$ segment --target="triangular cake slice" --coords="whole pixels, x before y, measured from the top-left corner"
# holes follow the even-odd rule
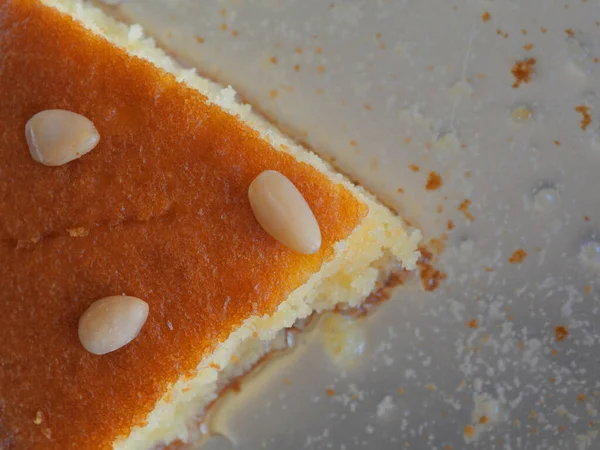
[[[179,66],[136,28],[120,24],[89,5],[67,0],[0,0],[0,357],[0,449],[146,449],[188,438],[190,429],[223,387],[246,371],[271,349],[276,336],[299,319],[340,304],[359,305],[399,263],[407,270],[415,268],[420,233],[405,226],[403,221],[312,153],[293,142],[243,104],[238,103],[232,88],[223,88]],[[250,183],[265,170],[277,170],[294,184],[306,200],[319,224],[323,244],[315,254],[297,253],[272,238],[257,222],[247,196]],[[70,110],[93,121],[101,140],[92,151],[66,164],[50,168],[32,159],[25,136],[25,125],[36,112],[54,109]],[[136,296],[148,304],[148,318],[139,335],[123,348],[100,356],[86,351],[78,336],[78,320],[95,300],[116,295]]]

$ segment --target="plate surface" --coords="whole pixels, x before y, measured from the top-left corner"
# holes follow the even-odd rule
[[[434,293],[402,287],[373,314],[348,326],[355,343],[364,339],[364,354],[351,369],[329,358],[321,329],[306,335],[291,356],[278,361],[243,386],[241,394],[231,394],[235,408],[225,405],[215,429],[228,438],[214,437],[205,448],[282,449],[589,449],[600,448],[596,425],[600,396],[600,282],[600,3],[596,1],[536,1],[435,0],[419,1],[219,0],[133,0],[112,12],[141,25],[167,50],[213,79],[229,84],[292,135],[308,143],[423,229],[433,248],[441,249],[440,266],[448,278]]]

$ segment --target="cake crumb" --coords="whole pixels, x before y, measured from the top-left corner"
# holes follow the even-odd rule
[[[399,387],[397,390],[398,393],[400,394],[404,394],[405,390],[403,387]]]
[[[523,35],[527,35],[527,30],[525,29],[521,29],[522,36]]]
[[[410,170],[412,170],[414,172],[419,172],[420,168],[418,165],[414,164],[410,164],[409,166]]]
[[[512,86],[514,88],[518,88],[521,84],[525,84],[530,83],[535,72],[536,58],[529,58],[524,60],[518,61],[514,64],[511,71],[515,79],[515,81]]]
[[[584,393],[582,393],[577,396],[577,400],[580,402],[584,402],[585,400],[586,394]]]
[[[555,146],[559,147],[561,146],[561,142],[557,140],[554,140],[554,142]]]
[[[349,142],[351,146],[356,147],[357,145],[357,141],[355,140],[350,140]]]
[[[495,271],[496,270],[492,267],[485,267],[484,270],[485,272],[489,272],[490,273]]]
[[[522,249],[516,249],[508,260],[510,263],[515,264],[522,263],[525,259],[527,255],[526,251]]]
[[[270,98],[274,99],[278,97],[278,91],[276,90],[270,90],[269,93]]]
[[[543,34],[547,33],[548,30],[546,30],[548,29],[542,26],[541,28],[540,26],[540,30]]]
[[[223,31],[227,31],[228,27],[228,25],[224,23],[222,25],[221,23],[220,29]]]
[[[273,64],[277,64],[277,60],[278,61],[276,57],[273,56],[269,58],[269,61]]]
[[[419,273],[423,287],[424,287],[425,291],[432,291],[438,288],[441,281],[447,278],[446,274],[434,268],[431,263],[433,255],[425,246],[419,246],[419,250],[421,254],[421,258],[417,262],[417,266],[419,269]]]
[[[589,107],[585,105],[580,105],[575,107],[575,111],[581,114],[582,116],[580,126],[583,131],[585,131],[589,125],[592,121],[592,120]]]
[[[486,11],[482,14],[481,19],[483,22],[487,22],[490,21],[491,17],[491,14],[487,11]]]
[[[455,224],[454,223],[450,218],[447,223],[447,229],[450,230],[454,229],[455,228]]]
[[[480,424],[484,424],[488,423],[488,419],[487,416],[484,415],[480,417],[479,422]]]
[[[464,199],[461,203],[458,208],[458,210],[462,212],[469,221],[474,221],[475,217],[470,213],[469,208],[472,202],[468,199]]]
[[[551,353],[552,353],[552,355],[556,357],[557,355],[558,357],[558,349],[554,348]]]
[[[297,73],[300,69],[300,66],[297,64],[295,66],[294,64],[294,69]]]
[[[203,37],[196,35],[195,38],[197,42],[202,44],[203,42],[204,44],[205,40]]]
[[[332,389],[327,389],[326,392],[327,395],[331,397],[335,396],[336,395],[336,391]]]
[[[318,73],[321,74],[325,73],[325,66],[323,65],[319,65],[317,68]]]
[[[555,338],[557,342],[560,342],[565,340],[569,334],[567,326],[556,326],[555,329]]]
[[[532,43],[530,43],[525,45],[524,44],[523,49],[527,51],[531,51],[534,47],[534,44]]]
[[[320,46],[316,46],[315,49],[314,49],[317,54],[322,54],[323,51],[321,47]]]
[[[369,104],[365,104],[364,107],[366,110],[371,111],[372,111],[372,106]]]
[[[463,433],[465,437],[469,438],[473,438],[475,435],[475,429],[472,425],[468,425],[466,426],[465,427]]]
[[[474,318],[475,319],[471,319],[469,322],[465,323],[466,326],[472,329],[477,329],[478,327],[478,320]]]
[[[429,174],[428,179],[425,186],[426,190],[436,190],[440,188],[442,184],[442,178],[439,173],[435,171],[431,171]]]
[[[589,294],[592,292],[592,286],[590,285],[586,285],[585,288],[584,287],[586,293]]]
[[[239,31],[234,29],[233,31],[232,29],[232,34],[234,37],[238,37],[239,35]]]
[[[569,28],[565,30],[565,32],[568,36],[573,37],[574,37],[574,31],[571,29]]]

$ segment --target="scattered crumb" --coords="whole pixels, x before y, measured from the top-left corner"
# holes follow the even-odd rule
[[[321,74],[325,73],[325,66],[323,65],[319,65],[317,68],[318,73]]]
[[[438,204],[436,208],[436,212],[439,214],[441,214],[442,213],[444,208],[442,204]]]
[[[294,69],[297,73],[300,69],[300,66],[297,64],[295,66],[294,64]]]
[[[444,241],[441,239],[433,238],[429,240],[428,245],[436,252],[434,253],[441,254],[444,250],[446,245]]]
[[[224,8],[220,10],[220,14],[223,16],[225,16],[227,13],[226,9]]]
[[[514,122],[525,122],[529,120],[532,116],[532,114],[531,110],[524,106],[519,106],[514,109],[511,113],[511,117]]]
[[[524,44],[523,49],[527,51],[531,51],[534,47],[534,44],[532,43],[530,43],[525,45]]]
[[[351,146],[356,147],[357,145],[357,144],[356,140],[350,140],[349,142]]]
[[[462,212],[466,218],[470,221],[474,221],[475,217],[470,213],[469,208],[472,202],[468,199],[466,199],[459,205],[458,210]]]
[[[413,172],[419,172],[420,168],[418,165],[414,164],[410,164],[409,167]]]
[[[220,29],[223,31],[227,31],[228,27],[228,25],[226,24],[221,24]]]
[[[269,61],[273,64],[276,64],[278,60],[277,59],[277,58],[273,56],[274,57],[270,57]]]
[[[274,99],[278,97],[278,91],[276,90],[270,90],[269,92],[269,96]]]
[[[398,393],[400,394],[404,394],[405,390],[403,387],[399,387],[397,390]]]
[[[232,29],[232,35],[235,37],[239,36],[239,31],[234,29],[233,31]]]
[[[522,263],[525,259],[527,255],[526,251],[522,249],[516,249],[508,260],[509,263],[515,264]]]
[[[569,28],[565,30],[565,33],[569,35],[570,37],[574,37],[574,33],[572,29]]]
[[[454,229],[455,225],[453,221],[449,219],[447,223],[447,229],[450,230]]]
[[[489,272],[490,273],[495,271],[496,270],[492,267],[485,267],[484,270],[485,272]]]
[[[540,27],[540,31],[544,34],[548,31],[547,28],[543,27]]]
[[[535,420],[537,416],[536,412],[534,410],[530,410],[529,415],[529,419],[531,420]]]
[[[555,146],[559,147],[561,146],[561,142],[557,140],[554,140],[554,142]]]
[[[430,65],[425,68],[429,71],[433,71],[434,70],[434,66],[432,65]]]
[[[591,122],[592,120],[589,107],[585,105],[580,105],[576,107],[575,108],[575,112],[576,111],[582,115],[581,123],[580,125],[582,130],[585,131]]]
[[[512,86],[514,88],[518,88],[521,84],[526,83],[524,84],[530,83],[535,72],[536,58],[529,58],[524,60],[518,61],[514,64],[511,71],[515,79],[515,81]]]
[[[326,392],[327,395],[331,397],[336,395],[336,391],[332,389],[327,389]]]
[[[525,29],[521,29],[521,33],[524,35],[527,35],[527,30]]]
[[[366,110],[371,111],[372,111],[372,106],[369,104],[365,104],[364,107]]]
[[[423,246],[419,246],[419,250],[421,254],[421,258],[418,260],[417,265],[422,284],[426,292],[427,291],[432,291],[438,288],[441,281],[447,278],[446,274],[434,268],[432,265],[433,253]]]
[[[288,378],[286,377],[282,379],[282,382],[286,385],[291,385],[291,380]]]
[[[430,383],[429,383],[424,386],[427,390],[432,391],[438,390],[437,389],[437,388],[434,384]]]
[[[316,53],[321,54],[323,51],[321,47],[320,46],[316,46],[314,50],[315,50]]]
[[[440,188],[442,184],[442,178],[439,173],[435,171],[431,171],[429,174],[428,179],[425,186],[426,190],[436,190]]]
[[[205,40],[204,38],[197,35],[196,34],[195,38],[197,42],[202,44],[203,42],[204,44]]]
[[[477,76],[477,78],[482,79],[483,79],[487,76],[483,73],[478,73]]]
[[[404,142],[408,144],[408,143],[412,142],[412,137],[406,137],[404,140]]]
[[[397,191],[399,193],[403,193],[405,192],[403,188],[398,188]]]
[[[480,417],[479,422],[481,424],[485,424],[489,421],[488,420],[487,416],[484,415]]]
[[[295,52],[299,54],[302,54],[303,52],[303,51],[302,47],[298,46],[295,48]]]
[[[586,285],[585,288],[584,287],[586,293],[589,294],[592,292],[592,286],[590,285]]]
[[[469,438],[473,438],[475,435],[475,429],[472,425],[468,425],[466,426],[465,427],[463,433],[465,437]]]
[[[557,342],[560,342],[565,340],[568,335],[568,327],[566,326],[556,326],[555,329],[555,338]]]
[[[554,348],[551,353],[552,353],[552,355],[556,357],[557,355],[558,357],[558,349]]]
[[[582,393],[578,395],[577,400],[580,402],[584,402],[586,395],[585,393]]]
[[[481,19],[484,22],[488,22],[491,18],[491,14],[487,11],[482,14]]]
[[[221,369],[221,366],[213,362],[212,361],[209,365],[209,367],[219,370]]]
[[[475,319],[471,319],[469,322],[465,323],[465,327],[466,326],[472,329],[477,329],[478,327],[478,320],[474,318]]]

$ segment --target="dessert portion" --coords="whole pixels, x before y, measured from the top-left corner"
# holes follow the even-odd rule
[[[316,311],[358,305],[397,268],[414,269],[420,233],[405,226],[403,221],[312,153],[294,143],[244,105],[237,103],[232,88],[223,88],[180,67],[143,36],[139,27],[120,24],[89,5],[71,0],[5,0],[0,3],[0,266],[0,437],[0,447],[12,449],[147,449],[179,440],[188,441],[204,411],[230,381],[244,373],[272,349],[283,330]],[[117,336],[101,330],[111,320],[135,324]],[[279,211],[276,206],[291,196],[298,207]],[[83,134],[63,131],[71,119],[74,128],[88,130]],[[274,201],[264,199],[269,192],[276,192]],[[33,139],[46,132],[43,142]]]

